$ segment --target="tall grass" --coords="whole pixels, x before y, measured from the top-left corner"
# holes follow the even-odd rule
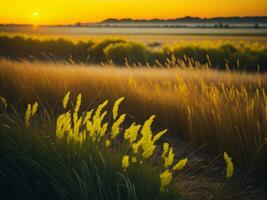
[[[10,114],[1,109],[0,124],[0,174],[1,198],[6,199],[79,199],[87,200],[92,199],[98,200],[121,199],[185,199],[185,195],[180,191],[175,182],[169,183],[165,185],[166,189],[160,191],[161,181],[159,176],[161,167],[153,155],[151,159],[144,159],[135,153],[138,163],[131,162],[127,169],[121,164],[123,155],[130,154],[130,150],[131,146],[125,141],[113,137],[111,147],[106,147],[104,141],[108,139],[110,132],[103,132],[100,138],[97,131],[100,127],[102,133],[102,129],[107,123],[102,126],[103,114],[110,116],[106,111],[101,111],[100,107],[105,108],[102,105],[96,109],[91,119],[79,112],[79,106],[82,98],[78,99],[73,112],[68,110],[69,116],[73,115],[73,122],[61,121],[65,114],[60,114],[56,122],[51,118],[55,115],[50,113],[44,108],[38,109],[38,104],[36,102],[32,107],[29,103],[25,116],[25,123],[20,113],[17,113],[14,109]],[[93,123],[89,133],[84,127],[84,124],[77,125],[82,120],[88,128],[88,124]],[[61,129],[67,125],[70,129]],[[149,127],[143,126],[148,129],[145,131],[151,131]],[[123,136],[121,128],[119,135]],[[73,109],[71,105],[66,108]],[[113,127],[116,122],[114,117],[114,121]]]
[[[114,100],[123,95],[127,100],[127,106],[122,106],[123,112],[131,113],[135,121],[139,122],[146,119],[154,113],[157,117],[157,129],[168,128],[172,138],[181,137],[191,140],[196,144],[203,144],[207,145],[211,153],[221,153],[227,150],[239,166],[244,168],[257,169],[260,174],[265,175],[267,163],[265,158],[267,154],[266,143],[267,133],[266,129],[267,115],[265,87],[267,83],[266,75],[231,72],[223,72],[206,69],[179,68],[178,64],[172,68],[124,68],[120,69],[109,66],[97,66],[69,65],[57,63],[19,62],[13,62],[2,60],[0,64],[0,95],[6,97],[8,101],[20,108],[30,102],[34,102],[36,99],[51,111],[56,112],[55,108],[60,104],[62,97],[69,89],[74,95],[81,91],[85,100],[94,106],[106,99]]]
[[[1,101],[5,109],[1,110],[0,121],[0,175],[1,197],[5,199],[98,199],[181,199],[196,198],[192,191],[186,191],[182,182],[190,182],[190,174],[186,176],[183,170],[187,164],[188,158],[182,159],[175,164],[175,156],[174,149],[166,141],[161,148],[158,141],[168,130],[163,130],[154,135],[151,126],[155,116],[152,116],[141,125],[134,123],[127,128],[122,127],[126,114],[120,114],[119,107],[124,98],[118,99],[113,106],[112,113],[105,109],[110,101],[106,100],[95,109],[81,111],[82,95],[78,94],[76,103],[69,102],[70,93],[69,91],[62,101],[64,113],[60,114],[51,113],[43,107],[41,109],[37,101],[33,105],[28,104],[24,119],[2,96]],[[227,186],[234,186],[229,191],[221,180],[217,180],[215,187],[208,186],[209,190],[196,196],[211,199],[243,197],[248,198],[247,193],[238,193],[241,187],[227,181]],[[225,179],[231,178],[234,172],[233,162],[225,151],[224,156],[226,167]],[[6,112],[9,107],[13,108],[13,111]],[[159,155],[161,149],[163,153]]]
[[[0,56],[17,60],[22,59],[49,61],[60,61],[98,64],[112,60],[115,65],[139,64],[144,65],[148,64],[157,66],[165,64],[172,57],[183,61],[185,65],[190,65],[190,60],[192,59],[201,64],[211,63],[211,68],[222,69],[229,68],[237,70],[250,71],[258,71],[256,70],[266,71],[267,55],[267,48],[266,43],[250,42],[235,42],[231,41],[223,42],[218,41],[184,42],[175,45],[161,46],[153,48],[153,44],[147,45],[140,43],[127,41],[120,39],[108,39],[100,41],[80,41],[75,43],[69,40],[64,39],[50,40],[41,40],[21,37],[19,36],[14,37],[0,36]]]

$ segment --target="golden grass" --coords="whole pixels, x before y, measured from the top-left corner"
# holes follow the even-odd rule
[[[69,91],[74,94],[82,93],[84,102],[88,102],[87,106],[93,107],[106,99],[113,101],[122,96],[127,100],[127,106],[122,106],[123,112],[131,114],[136,117],[134,121],[141,122],[153,114],[157,116],[156,120],[158,125],[157,129],[167,128],[172,136],[183,136],[200,144],[207,144],[213,153],[227,151],[237,163],[249,165],[253,160],[265,175],[267,164],[266,159],[267,153],[266,145],[267,131],[267,111],[265,89],[267,85],[267,75],[231,72],[221,72],[208,69],[181,69],[177,66],[173,68],[117,68],[110,66],[93,66],[69,65],[57,63],[17,62],[2,60],[0,64],[0,96],[7,98],[8,102],[26,104],[37,100],[42,104],[53,108],[62,101],[62,97]]]

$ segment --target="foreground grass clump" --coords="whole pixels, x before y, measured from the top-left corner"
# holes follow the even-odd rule
[[[181,42],[180,44],[164,46],[155,48],[150,47],[141,43],[134,42],[118,39],[108,39],[100,41],[80,41],[75,43],[66,39],[48,40],[42,40],[27,38],[19,36],[14,37],[0,36],[0,56],[15,59],[23,59],[47,61],[60,61],[80,63],[95,63],[99,64],[111,61],[117,65],[144,65],[165,66],[173,57],[190,67],[192,60],[202,64],[207,64],[212,68],[221,69],[230,68],[235,70],[250,71],[258,71],[256,70],[266,71],[267,55],[267,47],[265,43],[251,42],[211,41],[193,42]]]
[[[135,122],[123,133],[120,126],[124,120],[125,114],[118,116],[118,108],[122,98],[114,103],[112,115],[113,123],[103,122],[108,116],[108,112],[104,110],[108,103],[107,101],[97,107],[96,111],[80,112],[81,94],[79,94],[74,108],[58,116],[54,131],[52,119],[46,115],[46,111],[40,111],[36,114],[39,103],[29,104],[25,114],[25,120],[20,120],[19,116],[14,116],[7,113],[1,115],[0,141],[0,176],[1,196],[8,199],[107,199],[184,199],[172,180],[172,172],[161,167],[160,162],[155,160],[155,143],[166,131],[153,135],[151,129],[152,117],[144,123],[141,129],[141,125],[137,125],[141,130],[141,134],[134,128]],[[69,109],[68,102],[70,92],[63,99],[63,107]],[[181,170],[184,166],[171,171]],[[171,167],[172,160],[167,167]]]
[[[3,110],[0,119],[0,176],[1,196],[6,199],[114,199],[187,199],[183,191],[179,189],[179,183],[174,175],[175,171],[179,172],[186,166],[188,159],[183,159],[174,164],[175,155],[172,148],[168,143],[164,143],[161,156],[157,155],[161,148],[155,143],[166,133],[167,129],[153,134],[151,128],[154,116],[150,117],[142,126],[134,123],[128,128],[121,127],[126,115],[118,113],[119,107],[124,98],[120,98],[114,103],[111,116],[105,109],[109,101],[105,101],[94,110],[80,112],[82,97],[80,93],[77,97],[76,103],[73,109],[69,103],[70,91],[63,99],[63,108],[68,111],[59,115],[55,125],[47,110],[37,110],[39,105],[36,101],[33,105],[29,104],[25,113],[25,120],[22,120],[18,113],[10,114]],[[233,174],[233,164],[230,157],[225,152],[226,170],[226,177],[230,178]],[[107,122],[108,117],[112,118]]]
[[[121,130],[120,125],[125,121],[126,114],[118,115],[118,109],[119,105],[123,100],[125,98],[121,98],[116,101],[113,107],[113,123],[110,129],[110,134],[108,134],[109,122],[103,122],[108,112],[103,110],[108,105],[108,101],[104,101],[95,111],[93,109],[79,116],[79,112],[81,104],[81,94],[78,94],[77,101],[73,113],[69,111],[60,115],[57,120],[56,132],[56,136],[59,140],[65,138],[68,143],[75,142],[80,144],[88,140],[96,145],[105,144],[107,148],[114,147],[114,143],[118,143],[117,137],[119,138]],[[136,164],[142,164],[150,159],[154,155],[156,148],[156,142],[168,131],[166,130],[161,131],[154,135],[152,134],[151,126],[155,116],[151,116],[143,125],[141,130],[141,125],[136,125],[135,121],[130,127],[125,130],[124,138],[121,142],[128,146],[127,153],[122,159],[122,168],[126,171],[130,167],[135,167]],[[181,161],[176,164],[169,172],[169,169],[173,163],[174,155],[171,148],[166,150],[165,148],[162,158],[165,163],[164,165],[165,171],[160,174],[160,188],[163,192],[168,187],[172,179],[172,171],[183,169],[188,159],[181,160],[185,164],[180,164]],[[67,93],[63,101],[63,107],[66,107],[70,93]],[[139,133],[139,128],[141,133],[141,136]],[[167,143],[164,143],[165,146],[168,145]],[[169,152],[168,156],[165,155]]]

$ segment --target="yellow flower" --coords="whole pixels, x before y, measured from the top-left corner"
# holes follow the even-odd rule
[[[142,157],[146,159],[153,155],[153,153],[156,147],[155,143],[161,136],[167,132],[167,130],[164,130],[158,133],[154,136],[153,135],[151,128],[152,123],[155,117],[155,115],[153,115],[147,120],[145,122],[143,126],[141,131],[142,137],[138,142],[132,144],[132,148],[134,153],[137,154],[140,146],[143,150]],[[127,135],[126,133],[126,137],[127,139]]]
[[[73,132],[71,128],[71,113],[69,112],[62,114],[57,118],[56,131],[56,137],[60,139],[61,138],[65,135],[63,134],[67,132],[69,133],[69,136]]]
[[[82,117],[81,117],[77,120],[73,121],[73,132],[74,136],[78,136],[80,133],[80,129],[82,122]]]
[[[93,111],[93,108],[91,111],[87,112],[83,121],[83,125],[87,124],[88,121],[91,120],[92,115]]]
[[[63,136],[62,131],[63,127],[64,123],[63,125],[64,114],[60,115],[57,119],[56,128],[56,137],[58,138],[62,138]]]
[[[132,144],[132,148],[134,153],[137,154],[140,146],[141,145],[140,141],[136,143],[134,143]]]
[[[173,150],[174,149],[170,148],[169,153],[165,160],[164,165],[165,168],[167,168],[172,165],[174,157]]]
[[[169,144],[168,143],[164,143],[163,146],[163,152],[161,157],[164,159],[165,159],[169,149]]]
[[[146,120],[142,128],[141,132],[143,136],[148,138],[149,140],[152,136],[151,126],[155,117],[155,115],[151,116],[148,120]]]
[[[102,113],[99,113],[98,117],[94,115],[92,125],[92,129],[90,131],[90,135],[93,139],[94,142],[96,138],[99,142],[102,137],[103,137],[106,132],[108,125],[108,123],[105,123],[102,127],[102,122],[104,118],[107,114],[107,111],[106,111]]]
[[[152,133],[151,126],[155,117],[155,115],[153,115],[147,120],[145,122],[143,126],[141,131],[142,137],[138,143],[137,142],[138,146],[137,144],[137,151],[140,145],[141,146],[143,150],[143,154],[142,155],[145,159],[149,157],[153,154],[155,147],[155,146],[152,139],[153,134]]]
[[[74,113],[78,113],[79,109],[80,109],[81,101],[81,97],[82,97],[81,93],[77,96],[76,107],[75,105]]]
[[[5,105],[3,106],[7,107],[7,103],[6,99],[0,96],[0,101]]]
[[[29,127],[30,125],[30,121],[33,116],[34,116],[37,111],[38,107],[38,103],[36,101],[33,105],[33,106],[30,104],[28,104],[27,109],[25,115],[25,123],[26,127]]]
[[[122,168],[127,169],[129,166],[129,156],[127,155],[125,156],[123,156],[122,161]]]
[[[153,153],[156,147],[153,143],[149,142],[151,143],[147,143],[145,147],[143,147],[144,152],[142,153],[142,157],[146,159],[153,155]]]
[[[26,127],[29,127],[30,123],[31,111],[31,106],[32,105],[28,104],[27,109],[25,115],[25,121]]]
[[[93,120],[94,122],[96,118],[100,117],[101,113],[105,106],[106,107],[108,103],[108,100],[104,101],[101,105],[99,105],[94,115]]]
[[[111,138],[114,139],[116,138],[119,133],[120,129],[120,126],[123,122],[125,120],[126,114],[124,114],[120,116],[118,120],[113,123],[111,130]]]
[[[188,159],[187,158],[180,160],[173,168],[173,170],[181,170],[186,166]]]
[[[156,134],[153,138],[154,139],[151,139],[152,135],[152,134],[147,138],[145,138],[149,140],[143,140],[145,141],[142,145],[143,151],[144,151],[142,155],[144,158],[148,158],[153,155],[153,153],[156,147],[155,143],[161,136],[167,132],[167,128],[166,130],[164,130]]]
[[[121,104],[121,102],[126,98],[123,97],[121,98],[120,98],[114,103],[113,110],[113,120],[115,120],[117,118],[119,105]]]
[[[98,141],[100,141],[100,140],[105,134],[107,130],[108,124],[109,123],[105,123],[101,128],[101,129],[98,136]]]
[[[70,90],[65,96],[63,99],[63,108],[65,109],[67,106],[69,100],[70,92]]]
[[[165,134],[167,131],[167,129],[166,129],[162,131],[161,131],[154,136],[152,141],[153,141],[154,144],[157,140],[159,140],[161,136]]]
[[[168,170],[164,171],[164,172],[160,174],[160,180],[161,184],[160,188],[161,192],[162,190],[163,192],[170,183],[172,179],[172,173]]]
[[[139,129],[141,128],[141,125],[136,125],[134,122],[129,128],[125,130],[124,136],[125,140],[129,140],[130,141],[130,145],[131,144],[136,141]]]
[[[30,115],[34,116],[37,111],[38,107],[38,103],[36,101],[32,107],[32,114]]]
[[[67,137],[68,141],[74,140],[80,143],[84,141],[89,137],[95,142],[100,142],[100,139],[104,136],[107,131],[108,127],[108,123],[104,123],[102,126],[102,122],[107,114],[107,111],[103,112],[102,111],[109,101],[106,101],[100,105],[99,105],[94,114],[92,118],[93,110],[89,111],[85,115],[79,116],[79,112],[81,104],[82,98],[82,94],[78,94],[76,104],[73,113],[69,112],[63,114],[58,117],[57,121],[56,134],[57,138],[62,138],[65,132],[67,133]],[[63,100],[63,106],[67,105],[69,93],[68,93]],[[108,146],[110,145],[107,141],[106,145]]]
[[[232,160],[225,151],[224,153],[224,158],[226,165],[226,177],[228,178],[232,177],[232,176],[234,172],[234,166]]]
[[[108,123],[105,123],[102,127],[102,122],[107,114],[107,111],[106,111],[102,113],[103,108],[108,105],[108,101],[106,101],[99,105],[94,114],[92,120],[91,119],[91,115],[92,117],[93,110],[92,110],[86,114],[84,121],[85,126],[86,124],[86,129],[88,132],[89,137],[94,141],[95,141],[99,142],[101,138],[105,135],[108,125]]]

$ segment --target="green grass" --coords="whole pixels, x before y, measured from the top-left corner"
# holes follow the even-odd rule
[[[117,65],[144,65],[148,64],[158,66],[165,66],[173,57],[188,66],[191,65],[192,60],[201,64],[207,64],[212,68],[221,69],[230,68],[234,70],[251,71],[258,71],[256,70],[266,71],[267,55],[267,48],[266,43],[253,42],[213,41],[183,42],[172,45],[162,46],[154,48],[151,45],[119,39],[108,39],[100,41],[82,41],[74,42],[70,40],[62,39],[52,40],[43,40],[33,39],[19,36],[11,37],[1,35],[0,38],[0,56],[13,59],[23,59],[47,61],[62,61],[80,63],[92,63],[97,64],[111,61]]]
[[[189,170],[180,170],[173,174],[173,179],[165,190],[160,190],[160,181],[159,174],[164,170],[159,157],[160,144],[157,144],[157,149],[154,155],[149,159],[144,159],[142,163],[131,163],[126,170],[122,168],[122,157],[127,154],[129,155],[129,144],[120,137],[112,141],[112,147],[106,147],[105,142],[111,133],[108,131],[103,139],[96,143],[88,138],[81,143],[74,140],[68,140],[67,136],[59,139],[56,134],[56,118],[60,115],[50,111],[40,105],[36,114],[30,118],[30,127],[25,126],[24,112],[19,113],[13,106],[8,103],[7,107],[1,106],[0,125],[0,179],[1,197],[4,199],[16,200],[17,199],[65,199],[100,200],[104,199],[125,200],[147,199],[160,200],[175,200],[198,199],[200,198],[217,200],[242,198],[243,199],[256,199],[258,194],[254,187],[248,190],[242,181],[225,178],[223,169],[213,171],[211,167],[212,163],[203,169],[203,172],[197,175],[194,171],[199,169],[193,164]],[[121,128],[119,134],[122,136],[125,129]],[[73,102],[67,109],[73,110]],[[110,123],[112,117],[108,114],[107,118]],[[61,113],[62,108],[55,108]],[[85,113],[83,112],[78,114],[82,117]],[[216,173],[216,179],[213,173]]]
[[[95,200],[106,199],[122,200],[127,199],[131,200],[138,199],[185,199],[174,183],[166,192],[159,191],[160,183],[159,175],[161,168],[155,164],[157,160],[146,161],[142,164],[135,164],[126,171],[121,168],[121,159],[129,150],[126,144],[114,145],[112,149],[105,147],[103,143],[96,144],[89,140],[84,141],[82,144],[74,142],[68,142],[64,139],[60,140],[56,139],[55,128],[55,123],[52,116],[47,114],[47,110],[40,111],[35,117],[31,119],[31,126],[26,128],[22,116],[16,112],[7,113],[2,109],[0,121],[0,179],[1,197],[5,199],[95,199]]]

